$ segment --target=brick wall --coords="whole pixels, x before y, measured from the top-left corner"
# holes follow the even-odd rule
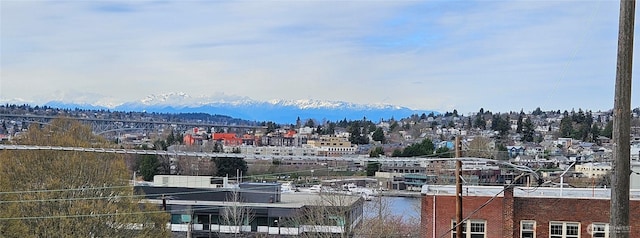
[[[435,200],[436,213],[435,214],[435,237],[438,238],[442,236],[450,238],[454,232],[448,232],[451,228],[451,222],[456,219],[455,202],[455,195],[445,195],[431,196],[425,195],[422,199],[421,223],[424,230],[425,237],[434,237],[434,222],[434,216],[433,209]],[[492,201],[486,206],[470,217],[476,219],[486,220],[486,230],[488,238],[502,238],[502,212],[503,202],[501,196]],[[463,197],[463,216],[465,217],[490,199],[489,197],[468,196],[470,197]]]
[[[502,200],[502,238],[511,238],[513,237],[515,221],[514,212],[514,202],[513,187],[504,189],[504,196]]]
[[[610,203],[609,199],[565,198],[514,197],[510,190],[505,190],[504,197],[498,196],[470,218],[486,220],[486,226],[487,238],[497,238],[520,237],[520,220],[534,220],[536,224],[536,237],[549,237],[549,222],[554,221],[580,222],[581,237],[590,237],[588,229],[592,223],[609,223]],[[455,195],[424,195],[422,201],[421,224],[423,228],[424,237],[451,237],[453,232],[449,232],[452,220],[455,220]],[[630,204],[630,231],[632,235],[640,234],[640,200],[632,200]],[[485,196],[470,196],[463,198],[463,213],[465,217],[492,198]],[[434,213],[434,202],[436,211]]]
[[[581,236],[590,238],[588,228],[593,223],[609,223],[610,207],[610,200],[606,199],[587,199],[565,198],[516,198],[514,202],[515,213],[514,218],[515,226],[513,237],[520,237],[520,229],[519,225],[521,220],[536,220],[536,233],[537,237],[549,237],[549,222],[554,221],[580,222]],[[640,201],[632,200],[630,208],[630,213],[631,234],[640,234]]]

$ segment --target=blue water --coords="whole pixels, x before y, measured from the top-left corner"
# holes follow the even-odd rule
[[[421,202],[420,198],[402,197],[382,197],[380,202],[379,197],[375,197],[370,201],[366,201],[364,211],[365,216],[372,217],[378,215],[378,207],[373,203],[379,203],[381,202],[388,205],[388,209],[391,215],[397,216],[401,216],[405,222],[414,219],[420,219],[420,208]],[[385,207],[383,204],[383,208]]]

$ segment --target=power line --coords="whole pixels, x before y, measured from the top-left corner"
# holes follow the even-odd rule
[[[40,190],[32,190],[14,191],[10,191],[0,192],[0,195],[5,194],[15,194],[34,193],[55,192],[77,191],[91,190],[112,189],[123,188],[132,187],[131,185],[128,185],[124,186],[116,186],[96,187],[88,187],[78,188],[60,189]]]
[[[38,190],[10,191],[0,192],[0,194],[12,194],[31,193],[52,192],[75,191],[90,190],[109,189],[113,189],[131,187],[130,185],[128,186],[117,186],[95,187],[72,188],[64,189]],[[491,162],[508,166],[524,172],[534,173],[534,171],[530,168],[526,166],[518,165],[513,164],[507,161],[503,161],[492,159],[479,158],[465,157],[457,158],[463,161],[480,161]],[[275,173],[254,175],[249,175],[238,177],[243,179],[247,178],[251,178],[263,176],[269,176],[291,174],[305,172],[309,172],[312,170],[330,170],[331,168],[321,167],[311,169],[291,171]],[[434,158],[428,159],[428,157],[426,161],[456,161],[456,158]],[[390,160],[382,160],[377,162],[406,162],[403,160],[388,159]],[[334,166],[333,168],[340,168],[347,167],[349,166]],[[364,159],[365,163],[368,159]]]
[[[22,217],[0,217],[0,220],[25,220],[46,219],[51,219],[72,218],[95,217],[113,216],[126,215],[138,215],[143,214],[164,213],[168,212],[164,210],[159,210],[157,211],[152,211],[130,212],[116,212],[112,213],[90,214],[64,215],[50,216],[44,216]],[[211,209],[209,208],[188,208],[186,209],[177,209],[171,211],[185,211],[204,210]]]
[[[151,211],[135,212],[121,213],[123,212],[115,213],[89,214],[64,215],[50,216],[44,216],[22,217],[0,217],[0,221],[3,220],[23,220],[46,219],[74,218],[91,217],[113,216],[120,215],[136,215],[141,214],[160,213],[167,212],[163,210],[157,211]],[[182,194],[199,193],[207,193],[218,192],[220,191],[211,190],[209,191],[188,192],[168,193],[148,194],[148,195],[157,196],[165,195],[166,196]],[[210,206],[205,208],[197,208],[177,209],[173,209],[170,211],[183,211],[206,210],[211,210]],[[258,187],[251,188],[239,189],[237,192],[256,190],[263,189]],[[335,193],[335,195],[352,196],[357,196],[355,195],[349,195],[345,194]],[[133,195],[131,196],[123,196],[123,197],[146,196],[146,195]],[[252,192],[261,192],[270,194],[272,192],[256,191]],[[219,202],[234,202],[225,200]],[[111,198],[117,198],[116,196]],[[29,202],[34,200],[28,200]]]
[[[130,188],[134,186],[130,185],[126,185],[124,186],[116,186],[94,187],[73,188],[63,189],[37,190],[10,191],[0,192],[0,195],[5,194],[13,194],[32,193],[55,192],[75,191],[92,190],[109,189],[126,188]],[[321,167],[311,169],[290,171],[274,173],[255,175],[248,175],[237,177],[240,179],[255,178],[253,177],[268,176],[281,175],[308,172],[312,170],[319,171],[346,167],[348,166],[335,166],[331,168]],[[189,183],[187,180],[181,183]],[[210,177],[216,177],[215,175]]]
[[[177,195],[194,194],[209,193],[220,192],[215,190],[209,190],[207,191],[178,192],[173,193],[151,194],[125,195],[102,196],[92,197],[66,198],[37,199],[25,199],[5,201],[0,201],[0,204],[7,203],[17,203],[40,202],[70,201],[92,200],[111,199],[135,197],[141,197],[157,195],[164,195],[168,196]],[[267,176],[274,175],[289,174],[301,172],[306,171],[310,172],[310,170],[299,170],[295,171],[280,173],[276,173],[261,175],[259,176]],[[39,190],[40,192],[61,191],[76,191],[80,189],[75,189],[63,190],[57,189],[59,190]],[[239,191],[245,191],[254,189],[258,190],[262,188],[244,188]],[[247,178],[254,177],[256,176],[244,176],[240,178]],[[319,170],[331,170],[326,168],[316,169]],[[134,188],[134,186],[124,186],[122,187]],[[15,194],[19,192],[10,192],[8,193]],[[30,193],[35,191],[24,191]],[[189,183],[188,181],[183,183]],[[144,187],[143,185],[138,187]],[[95,190],[100,188],[94,188]],[[232,188],[226,188],[229,189],[234,189]],[[345,166],[341,166],[340,168]]]
[[[522,174],[515,178],[511,183],[507,185],[500,191],[494,195],[488,200],[484,203],[474,210],[459,223],[458,223],[438,238],[442,238],[446,236],[452,231],[456,229],[468,220],[469,220],[471,216],[472,216],[480,210],[488,205],[496,198],[506,190],[512,188],[516,180],[525,175],[526,175],[526,173],[522,173]],[[432,231],[436,232],[435,229]]]

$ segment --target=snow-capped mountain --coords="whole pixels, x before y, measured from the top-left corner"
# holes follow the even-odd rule
[[[52,107],[65,108],[100,109],[106,109],[118,111],[140,111],[164,113],[203,113],[224,115],[247,120],[260,121],[273,121],[279,123],[294,123],[297,118],[335,121],[344,119],[353,120],[367,118],[376,121],[380,119],[399,118],[407,117],[413,114],[429,113],[433,111],[418,111],[403,107],[385,104],[358,104],[340,101],[330,101],[309,99],[257,101],[247,97],[223,95],[205,96],[197,96],[193,97],[185,93],[176,93],[156,94],[147,96],[137,101],[116,104],[107,100],[99,99],[93,102],[78,103],[75,99],[73,103],[61,101],[51,101],[45,104]]]

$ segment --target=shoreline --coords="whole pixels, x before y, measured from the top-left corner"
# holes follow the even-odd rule
[[[386,192],[381,192],[380,191],[379,196],[388,197],[405,197],[418,198],[422,197],[421,193],[419,192],[412,192],[394,191],[384,191]]]

